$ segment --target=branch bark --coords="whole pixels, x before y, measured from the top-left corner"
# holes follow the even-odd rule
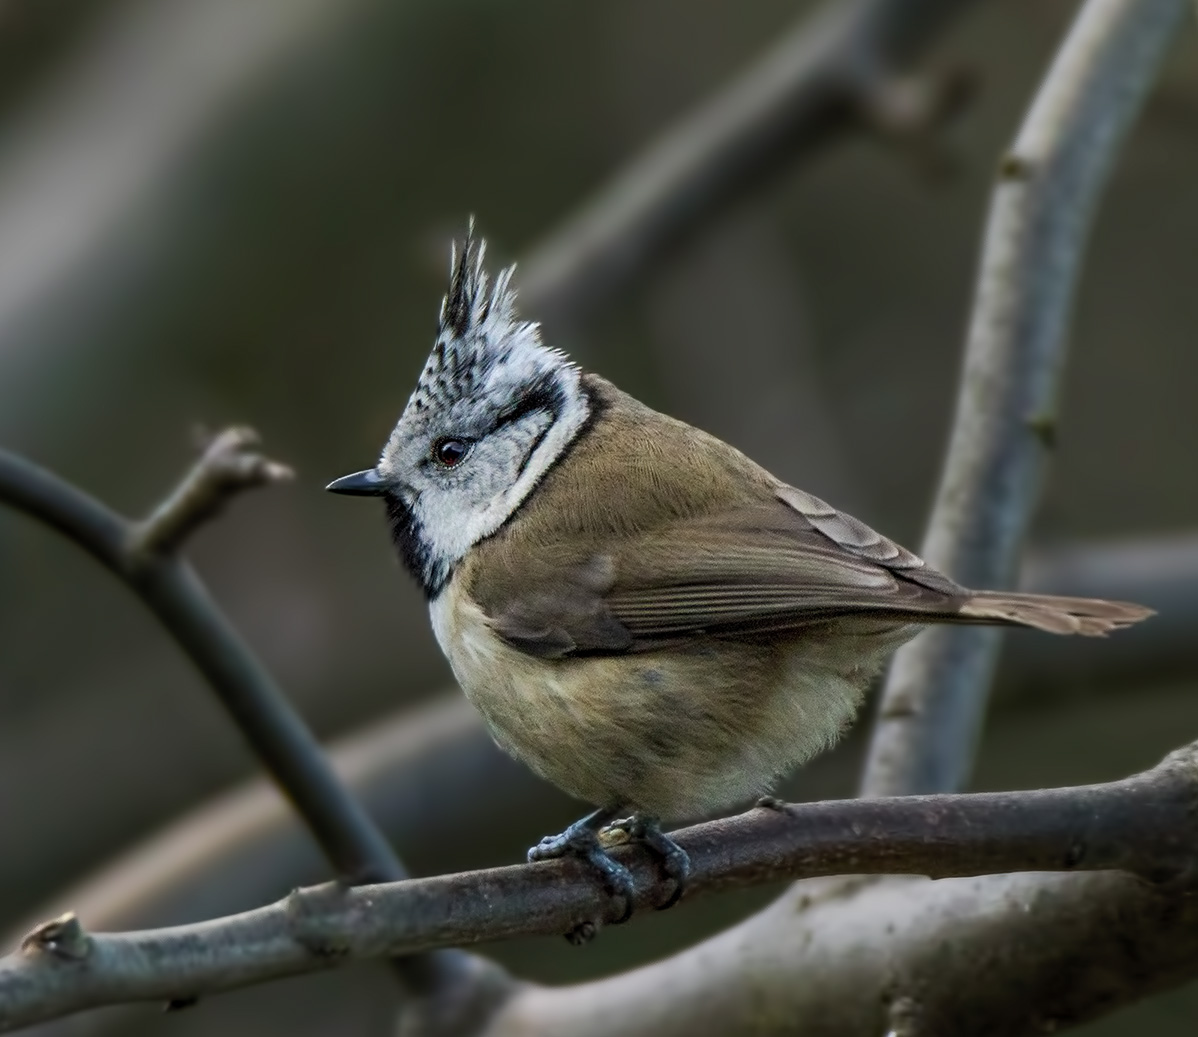
[[[593,871],[578,861],[565,860],[372,886],[347,887],[334,883],[295,892],[276,904],[214,921],[138,933],[91,934],[73,917],[60,918],[34,929],[17,952],[0,961],[0,1029],[9,1029],[94,1006],[148,999],[184,999],[366,957],[388,956],[522,935],[559,933],[610,920],[612,905]],[[691,857],[694,873],[685,898],[787,878],[856,873],[973,876],[995,872],[1123,870],[1162,887],[1150,895],[1186,903],[1198,856],[1198,834],[1191,822],[1198,800],[1197,744],[1176,751],[1151,771],[1118,782],[1077,788],[1005,793],[841,801],[759,809],[675,833]],[[627,846],[614,850],[636,877],[636,906],[644,910],[668,897],[671,886],[642,848]],[[536,1018],[539,1032],[586,1032],[523,1014],[525,1007],[502,1007],[492,1029],[515,1017]],[[647,1032],[644,1021],[625,1029],[603,1016],[604,1032]],[[524,989],[513,1000],[559,998],[559,993]],[[692,1010],[668,998],[670,1011],[685,1016]],[[732,956],[720,967],[741,969],[744,956]],[[496,1002],[501,1005],[512,990],[497,986]],[[590,1000],[582,995],[569,1003],[582,1007]],[[657,1032],[683,1032],[677,1023]]]
[[[927,561],[970,587],[1009,587],[1054,437],[1057,392],[1076,283],[1095,207],[1119,149],[1187,13],[1186,0],[1088,0],[1067,36],[1009,152],[1003,157],[991,205],[949,451],[923,549]],[[962,788],[972,763],[1000,641],[998,630],[937,628],[926,633],[897,653],[885,689],[862,786],[864,795],[898,795]]]
[[[1193,978],[1198,969],[1198,896],[1175,896],[1118,873],[1101,872],[1087,875],[1009,874],[970,879],[865,879],[803,883],[748,922],[665,961],[598,982],[555,989],[525,989],[510,1000],[482,1033],[487,1037],[515,1037],[533,1033],[593,1037],[689,1037],[694,1033],[751,1034],[758,1037],[869,1037],[909,1035],[991,1037],[1041,1037],[1114,1010],[1137,999]]]

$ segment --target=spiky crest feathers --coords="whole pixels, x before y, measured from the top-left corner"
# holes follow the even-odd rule
[[[474,222],[471,217],[464,242],[451,244],[449,288],[441,303],[438,337],[408,405],[418,411],[470,396],[485,384],[496,367],[506,364],[535,368],[577,368],[566,353],[542,345],[539,323],[519,319],[516,310],[516,293],[511,284],[516,268],[514,264],[498,271],[492,283],[484,267],[486,241],[476,236]]]

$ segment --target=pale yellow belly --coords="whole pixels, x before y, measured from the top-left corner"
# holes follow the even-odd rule
[[[588,804],[643,811],[670,821],[715,813],[749,801],[768,790],[777,777],[830,745],[855,715],[865,686],[894,646],[908,635],[891,626],[884,633],[822,627],[768,641],[713,640],[689,650],[674,649],[624,656],[540,660],[511,647],[492,633],[481,610],[456,593],[453,581],[430,607],[434,631],[463,690],[483,716],[498,744],[547,780]]]

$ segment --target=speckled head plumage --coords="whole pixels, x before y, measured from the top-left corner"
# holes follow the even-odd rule
[[[516,295],[510,284],[516,267],[502,268],[492,283],[484,268],[486,242],[474,235],[473,219],[460,249],[456,242],[451,246],[449,287],[441,305],[437,338],[405,412],[448,407],[487,391],[489,379],[496,371],[514,363],[526,365],[540,359],[544,368],[556,362],[569,363],[563,355],[541,345],[539,325],[518,318],[515,307]]]
[[[485,242],[475,236],[472,220],[466,239],[452,250],[449,287],[442,303],[436,341],[417,384],[372,473],[362,473],[374,481],[366,491],[386,497],[393,535],[401,557],[431,598],[439,592],[467,550],[502,527],[584,426],[590,410],[578,368],[562,352],[543,346],[538,324],[518,318],[512,280],[514,267],[503,268],[492,280],[484,270]]]

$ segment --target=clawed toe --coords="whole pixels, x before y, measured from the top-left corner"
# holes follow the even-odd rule
[[[609,894],[622,901],[622,910],[614,925],[627,921],[633,912],[635,889],[634,879],[629,869],[611,856],[600,839],[600,828],[607,835],[618,829],[654,852],[666,877],[672,881],[673,887],[669,897],[656,908],[662,910],[673,906],[684,895],[691,870],[691,863],[686,851],[662,831],[657,819],[640,815],[615,821],[615,811],[600,810],[573,824],[560,834],[543,838],[527,852],[530,863],[572,855],[586,861],[600,875]],[[573,943],[588,942],[598,929],[597,921],[589,921],[566,936]]]
[[[527,859],[530,863],[540,861],[555,859],[572,853],[571,844],[567,832],[545,837],[527,851]]]
[[[619,924],[628,920],[634,909],[635,882],[629,869],[610,856],[599,841],[598,832],[613,816],[614,811],[598,811],[573,824],[560,834],[543,838],[527,852],[529,862],[543,861],[568,856],[574,856],[584,860],[599,873],[609,894],[622,900],[622,911],[613,924]],[[566,937],[573,943],[586,942],[593,937],[597,927],[596,922],[587,922]]]
[[[665,910],[676,904],[685,892],[691,869],[689,856],[683,848],[661,830],[659,821],[651,818],[636,818],[628,830],[633,837],[645,845],[658,855],[663,872],[674,884],[673,890],[668,898],[657,906],[657,910]]]

